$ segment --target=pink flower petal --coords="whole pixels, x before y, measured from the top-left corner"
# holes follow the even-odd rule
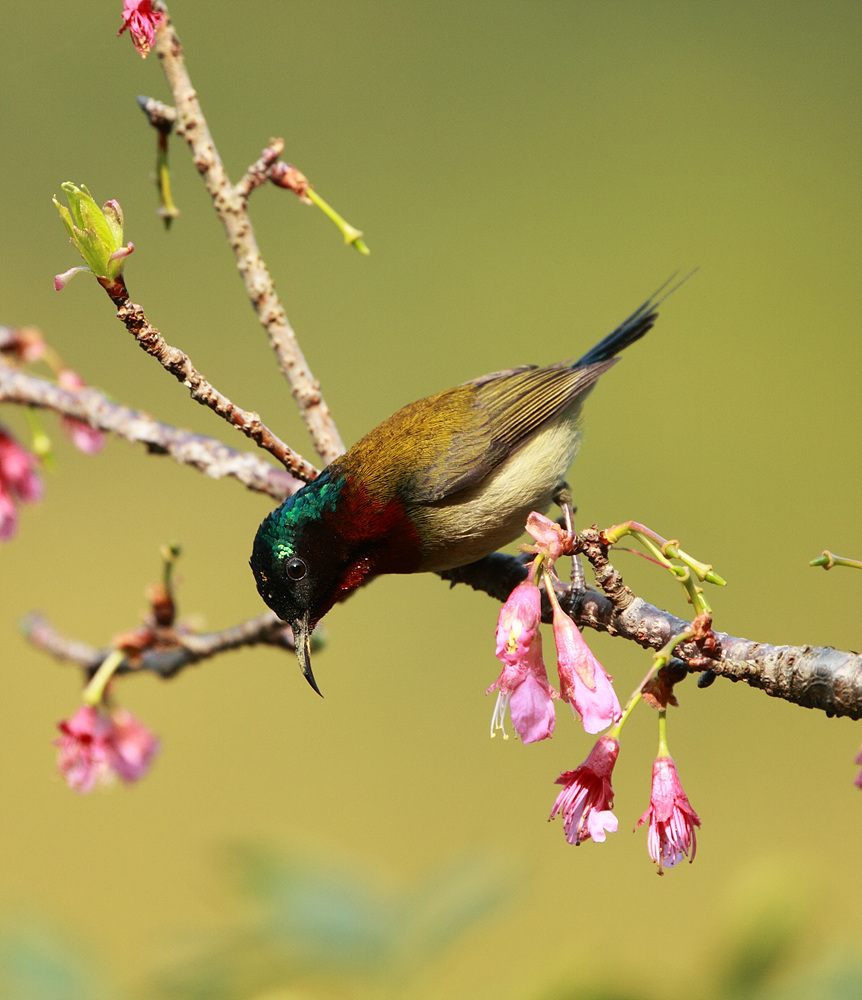
[[[123,709],[117,709],[110,715],[105,715],[93,706],[85,705],[80,708],[70,720],[63,720],[57,725],[62,735],[53,742],[59,747],[58,768],[69,786],[79,792],[86,793],[101,785],[110,784],[117,775],[125,782],[137,781],[146,774],[159,747],[158,740],[131,713]]]
[[[548,564],[552,565],[563,554],[564,544],[566,533],[562,527],[542,514],[534,511],[529,514],[526,524],[526,530],[536,542],[535,550],[544,554],[547,558]]]
[[[58,768],[68,784],[73,790],[83,793],[89,792],[98,785],[110,782],[112,775],[109,759],[108,739],[110,728],[108,721],[92,706],[82,706],[70,720],[63,720],[58,725],[62,735],[53,743],[59,747]]]
[[[552,736],[556,720],[553,702],[547,682],[543,685],[533,672],[529,672],[522,683],[512,693],[509,706],[513,725],[524,744],[538,741]]]
[[[17,509],[11,497],[3,486],[2,481],[0,481],[0,541],[8,541],[16,534],[18,523],[18,514]]]
[[[130,712],[124,709],[117,709],[111,715],[112,727],[110,745],[112,767],[124,782],[136,782],[147,773],[159,749],[159,742],[149,730]]]
[[[587,824],[590,836],[593,841],[597,843],[603,843],[606,839],[606,833],[615,833],[618,829],[618,820],[610,810],[599,811],[594,809],[587,818]]]
[[[43,490],[42,480],[36,470],[37,458],[25,449],[9,434],[0,427],[0,541],[6,541],[13,537],[17,531],[18,513],[15,505],[16,501],[26,503],[35,502],[41,498]]]
[[[62,418],[62,424],[70,439],[76,448],[83,453],[92,455],[98,453],[104,446],[106,438],[103,432],[78,419],[67,417]]]
[[[554,693],[550,687],[542,658],[540,633],[541,597],[538,587],[528,579],[515,588],[501,610],[496,631],[496,654],[503,664],[503,669],[496,681],[487,689],[486,694],[495,690],[499,692],[492,717],[491,736],[499,729],[506,739],[505,724],[506,710],[510,711],[513,724],[524,744],[551,737],[555,726]]]
[[[525,580],[514,589],[500,611],[496,633],[497,655],[504,662],[515,662],[526,653],[537,634],[541,619],[541,593],[535,583]]]
[[[142,57],[146,58],[154,42],[155,29],[164,22],[164,17],[161,13],[152,10],[151,0],[124,0],[123,11],[123,25],[117,34],[119,37],[128,27],[135,47]]]
[[[618,822],[612,811],[613,797],[611,777],[619,752],[619,741],[605,735],[597,741],[584,763],[574,770],[561,774],[556,783],[564,786],[555,802],[549,819],[553,819],[559,813],[563,814],[565,836],[570,844],[576,845],[589,838],[599,843],[604,842],[607,832],[617,832]]]
[[[695,828],[701,825],[700,819],[692,807],[682,787],[672,758],[663,755],[654,761],[650,805],[638,822],[638,827],[649,821],[647,846],[651,858],[659,867],[659,874],[666,868],[672,868],[690,853],[690,861],[694,860],[696,849],[696,837]]]
[[[85,454],[94,454],[101,450],[105,442],[105,433],[76,418],[68,417],[62,417],[62,423],[63,427],[76,447]],[[77,391],[86,387],[84,380],[74,371],[68,368],[63,368],[59,373],[57,378],[59,386],[70,391]]]
[[[555,605],[553,626],[557,652],[561,697],[570,703],[574,712],[581,718],[586,732],[594,735],[621,719],[622,712],[611,679],[589,648],[574,622]]]

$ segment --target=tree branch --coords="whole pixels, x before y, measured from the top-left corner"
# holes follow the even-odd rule
[[[237,190],[231,184],[212,139],[198,99],[185,66],[182,47],[164,3],[156,3],[155,7],[165,15],[165,23],[157,33],[155,47],[172,93],[177,117],[176,130],[189,146],[196,166],[212,199],[215,210],[223,224],[249,299],[265,330],[320,457],[326,465],[343,452],[344,447],[318,382],[314,379],[276,292],[272,278],[258,248],[247,209],[248,184]]]
[[[709,671],[734,681],[741,681],[770,695],[804,707],[822,710],[829,716],[842,716],[854,719],[862,719],[862,655],[854,652],[842,652],[829,647],[775,646],[715,631],[720,644],[719,656],[707,658],[694,640],[682,644],[674,651],[689,672]],[[659,650],[674,636],[691,628],[690,623],[635,596],[622,611],[615,611],[613,600],[593,589],[570,597],[561,586],[561,604],[579,626],[593,628],[637,643],[646,649]],[[512,589],[526,577],[526,564],[517,557],[496,553],[469,565],[438,574],[452,584],[463,583],[504,602]],[[545,601],[543,621],[552,621],[550,607]]]
[[[238,407],[227,397],[216,389],[196,368],[189,357],[179,349],[167,344],[158,329],[149,322],[141,305],[131,302],[123,279],[114,280],[98,278],[99,282],[117,307],[117,316],[145,352],[156,358],[162,366],[187,388],[194,400],[208,407],[282,463],[289,473],[306,482],[316,478],[318,470],[290,448],[267,427],[256,413]]]
[[[270,645],[290,651],[294,650],[291,629],[272,613],[268,613],[218,632],[193,635],[172,628],[163,630],[155,645],[136,656],[128,656],[116,670],[116,674],[127,674],[148,671],[166,679],[174,677],[185,668],[227,651],[260,644]],[[110,653],[112,649],[94,647],[62,635],[40,614],[34,612],[21,623],[22,631],[34,645],[63,661],[72,663],[85,670],[90,677]]]
[[[862,655],[823,647],[775,646],[713,631],[719,647],[707,656],[696,639],[681,642],[675,649],[675,662],[687,672],[706,672],[744,683],[790,703],[823,711],[828,715],[862,719]],[[151,635],[146,649],[124,661],[118,673],[151,672],[165,678],[173,677],[186,667],[238,647],[265,644],[294,649],[291,629],[270,612],[259,617],[219,632],[195,635],[178,628],[150,625]],[[634,596],[624,609],[618,611],[609,597],[594,590],[571,594],[561,581],[556,585],[563,607],[579,626],[592,628],[635,642],[646,649],[661,650],[672,638],[691,629],[691,623]],[[527,564],[518,557],[496,553],[467,566],[439,573],[451,586],[462,582],[503,602],[526,576]],[[110,652],[59,635],[42,615],[34,613],[22,625],[26,635],[34,644],[58,658],[72,662],[92,673]],[[552,621],[551,605],[544,600],[543,621]]]
[[[9,402],[52,410],[61,415],[76,418],[99,430],[111,433],[130,442],[143,444],[151,453],[168,455],[178,463],[191,466],[215,479],[227,477],[234,478],[253,491],[264,493],[279,501],[296,491],[302,483],[282,469],[274,467],[254,452],[240,452],[213,438],[178,429],[155,420],[147,414],[115,403],[98,390],[91,387],[75,391],[66,390],[54,383],[19,371],[0,361],[0,402]]]

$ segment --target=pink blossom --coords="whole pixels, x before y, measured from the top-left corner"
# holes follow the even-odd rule
[[[860,771],[855,780],[855,784],[858,788],[862,789],[862,771]],[[862,765],[862,750],[856,757],[854,762],[858,765]]]
[[[498,689],[498,696],[491,722],[491,736],[498,728],[507,739],[504,725],[506,710],[510,712],[513,725],[524,743],[534,742],[551,736],[555,727],[554,694],[550,687],[542,657],[539,627],[541,618],[541,594],[535,583],[528,579],[513,590],[500,612],[496,634],[497,646],[496,655],[505,665],[497,680],[487,689],[486,694]]]
[[[637,823],[638,827],[649,820],[648,849],[651,858],[659,867],[659,875],[666,868],[672,868],[691,852],[690,861],[694,860],[696,849],[695,827],[699,827],[701,822],[683,790],[672,758],[664,755],[655,759],[653,766],[650,806]]]
[[[16,534],[18,523],[18,513],[14,502],[0,479],[0,541],[6,541],[12,538]]]
[[[562,773],[555,783],[565,786],[556,799],[549,820],[562,812],[566,837],[569,843],[576,845],[589,838],[598,843],[605,842],[607,832],[617,832],[618,822],[611,810],[613,806],[613,792],[611,784],[611,777],[619,751],[619,741],[603,735],[596,743],[584,763],[574,770]]]
[[[164,22],[164,16],[159,12],[153,10],[151,0],[124,0],[123,9],[123,25],[118,33],[119,37],[128,27],[135,47],[142,57],[146,58],[154,42],[155,29]]]
[[[32,363],[40,360],[45,356],[46,345],[41,333],[36,327],[13,328],[8,326],[0,326],[0,352],[8,354],[17,361],[25,363]]]
[[[62,720],[58,725],[62,735],[53,742],[59,747],[58,768],[68,784],[74,790],[85,793],[90,791],[99,784],[109,783],[112,777],[110,761],[110,737],[111,725],[109,719],[101,714],[93,706],[83,705],[70,720]]]
[[[612,684],[612,680],[595,657],[575,624],[554,601],[553,627],[557,651],[561,698],[569,702],[574,712],[581,717],[585,731],[590,734],[596,734],[621,718],[621,708]]]
[[[0,427],[0,542],[10,539],[16,533],[18,516],[15,502],[35,502],[41,498],[43,490],[42,481],[36,470],[37,458],[25,449],[9,434]]]
[[[496,633],[496,655],[505,663],[514,663],[526,654],[537,637],[541,619],[541,592],[535,583],[529,578],[513,589],[500,611]]]
[[[549,566],[562,556],[565,550],[568,536],[562,527],[542,514],[534,511],[529,514],[526,524],[526,531],[536,540],[536,545],[529,550],[539,552],[545,555]]]
[[[58,768],[70,787],[82,793],[89,792],[98,785],[110,784],[117,775],[126,783],[136,781],[146,774],[158,749],[158,740],[128,711],[119,708],[106,715],[91,705],[83,705],[70,720],[62,720],[58,725],[62,735],[53,743],[59,747]]]
[[[86,454],[95,454],[104,446],[105,436],[103,432],[76,418],[64,416],[62,420],[62,424],[73,443],[78,449]],[[57,376],[59,386],[66,390],[75,391],[85,388],[86,384],[78,374],[71,369],[63,368]]]
[[[159,743],[151,731],[146,728],[132,713],[124,709],[116,709],[110,714],[113,726],[111,744],[112,755],[111,760],[112,767],[123,781],[129,782],[137,781],[146,774],[159,749]]]
[[[6,432],[0,429],[0,479],[11,494],[24,502],[34,502],[41,498],[43,490],[41,479],[36,471],[37,459],[19,444]]]

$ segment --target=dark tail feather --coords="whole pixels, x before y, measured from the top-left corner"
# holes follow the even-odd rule
[[[579,368],[611,358],[646,334],[653,326],[658,316],[657,307],[695,272],[693,271],[667,291],[665,291],[677,275],[672,275],[659,289],[617,328],[574,363],[573,368]]]

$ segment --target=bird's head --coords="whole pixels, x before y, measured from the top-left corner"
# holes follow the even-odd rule
[[[316,624],[340,597],[340,580],[343,575],[346,558],[328,521],[334,510],[339,488],[322,476],[288,499],[262,521],[255,538],[250,564],[260,595],[269,608],[292,627],[297,657],[303,674],[314,690],[320,694],[312,671],[310,657],[310,636]]]

